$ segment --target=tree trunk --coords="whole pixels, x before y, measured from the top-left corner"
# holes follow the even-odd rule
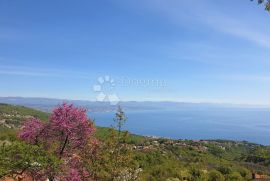
[[[68,134],[66,137],[63,145],[60,152],[60,157],[61,157],[63,153],[65,148],[68,141]]]

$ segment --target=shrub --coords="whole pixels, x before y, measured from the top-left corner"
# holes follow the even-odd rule
[[[230,174],[226,176],[226,180],[229,181],[244,181],[243,177],[239,174],[241,173],[235,172],[234,172],[230,173]]]
[[[208,181],[224,181],[225,179],[223,175],[218,171],[217,170],[213,170],[209,172],[208,177]]]

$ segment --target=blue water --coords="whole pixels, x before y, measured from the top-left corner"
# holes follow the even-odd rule
[[[195,140],[204,139],[215,139],[244,140],[261,144],[270,145],[270,110],[256,109],[217,109],[213,110],[198,110],[166,111],[142,111],[138,112],[131,111],[126,113],[128,120],[123,128],[133,133],[142,135],[166,137],[177,139],[191,139]],[[100,126],[110,127],[113,123],[114,113],[89,113],[89,118],[95,119],[95,123]]]

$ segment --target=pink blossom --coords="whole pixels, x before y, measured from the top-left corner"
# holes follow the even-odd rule
[[[58,151],[61,155],[67,152],[71,152],[72,149],[79,149],[84,147],[89,141],[95,130],[93,124],[88,120],[87,113],[86,109],[73,107],[73,104],[67,104],[65,103],[60,106],[54,109],[51,115],[48,123],[43,123],[37,119],[32,119],[28,121],[23,125],[22,129],[19,133],[19,137],[23,140],[29,143],[34,144],[38,142],[36,141],[42,140],[44,145],[50,146],[53,143],[59,143]]]
[[[38,139],[39,136],[43,136],[41,134],[45,127],[45,124],[41,121],[40,120],[35,118],[31,118],[25,122],[24,123],[20,132],[19,133],[19,138],[29,143],[33,144],[37,143]]]
[[[90,175],[84,166],[80,159],[79,154],[85,151],[86,146],[90,145],[91,150],[88,150],[94,154],[99,143],[91,137],[95,130],[94,126],[92,122],[88,120],[87,113],[86,109],[74,107],[73,104],[67,104],[65,103],[54,109],[52,113],[48,122],[44,123],[37,119],[33,119],[26,121],[19,133],[19,137],[23,140],[31,144],[36,144],[40,143],[46,151],[47,150],[54,151],[63,161],[61,175],[58,176],[60,180],[75,181],[85,180],[89,180]]]
[[[79,156],[75,155],[74,155],[69,159],[68,159],[66,163],[63,167],[62,169],[62,173],[59,177],[59,180],[68,181],[77,181],[86,180],[90,180],[90,175],[88,171],[83,167],[83,164]]]
[[[61,179],[61,180],[66,181],[81,181],[82,179],[80,174],[78,170],[73,168],[71,168],[67,174],[68,175],[63,176]]]
[[[87,143],[92,135],[94,131],[94,127],[90,121],[88,119],[87,114],[87,110],[82,108],[77,108],[72,105],[74,104],[67,104],[65,103],[58,107],[58,108],[54,109],[52,114],[50,117],[50,136],[52,136],[54,140],[55,139],[61,142],[65,142],[67,138],[68,139],[68,143],[66,146],[64,151],[66,151],[66,149],[76,149],[84,147]]]

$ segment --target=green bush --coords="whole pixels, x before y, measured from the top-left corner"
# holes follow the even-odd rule
[[[252,174],[248,169],[241,167],[242,168],[238,168],[237,170],[240,174],[245,180],[251,180],[252,178]]]
[[[218,171],[217,170],[213,170],[209,172],[208,177],[208,181],[224,181],[225,179],[223,175]]]
[[[226,181],[244,181],[243,177],[239,174],[241,173],[235,172],[234,172],[230,173],[230,174],[226,176]]]
[[[224,175],[227,175],[231,173],[232,173],[232,171],[231,167],[223,165],[219,167],[216,169]]]
[[[11,176],[18,173],[23,174],[23,172],[26,172],[31,175],[33,179],[34,179],[38,172],[40,173],[40,172],[44,173],[48,171],[49,171],[49,174],[53,174],[58,171],[59,163],[60,163],[59,159],[55,156],[46,152],[41,148],[40,147],[27,144],[20,142],[11,142],[13,143],[3,144],[0,147],[0,178],[6,176]]]

